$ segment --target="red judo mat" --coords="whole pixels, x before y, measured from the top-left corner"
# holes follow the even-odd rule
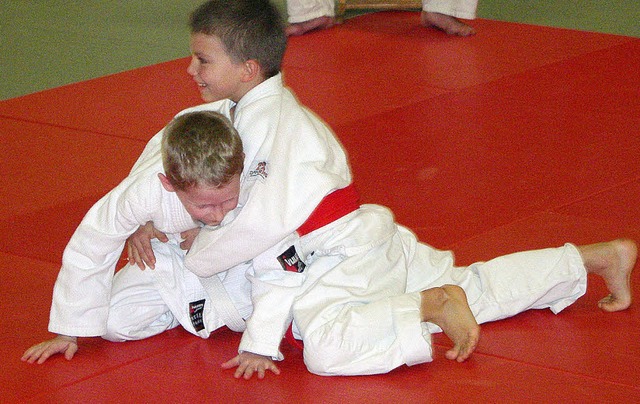
[[[394,211],[398,222],[411,228],[423,241],[438,248],[455,250],[458,265],[465,265],[510,252],[572,243],[583,244],[620,237],[640,237],[640,39],[485,20],[474,21],[478,34],[469,38],[452,37],[420,26],[418,12],[380,12],[351,19],[334,28],[290,39],[283,76],[301,100],[332,126],[350,156],[356,185],[364,202],[386,205]],[[205,341],[179,328],[140,342],[112,343],[96,338],[80,338],[80,350],[71,363],[58,356],[39,366],[22,363],[19,358],[30,345],[45,339],[52,289],[66,242],[88,208],[126,175],[147,140],[180,110],[200,102],[196,87],[186,73],[188,59],[181,59],[0,102],[0,135],[2,140],[0,250],[1,345],[0,402],[364,402],[640,402],[640,314],[637,301],[626,311],[607,315],[596,308],[597,301],[607,293],[602,281],[590,278],[588,294],[557,316],[548,311],[533,311],[483,326],[479,347],[469,361],[459,364],[443,358],[450,341],[442,334],[434,335],[435,359],[432,363],[400,368],[383,375],[353,377],[319,377],[306,372],[300,351],[284,342],[280,376],[270,374],[263,380],[237,380],[219,365],[234,355],[240,336],[224,328]],[[636,297],[640,296],[638,267],[631,280]]]

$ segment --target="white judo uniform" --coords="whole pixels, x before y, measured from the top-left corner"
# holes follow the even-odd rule
[[[205,338],[214,330],[226,324],[215,306],[223,303],[232,304],[245,318],[251,313],[250,285],[245,276],[245,268],[240,266],[219,275],[223,288],[222,297],[210,298],[198,278],[183,267],[184,253],[180,248],[180,232],[200,226],[189,215],[175,194],[165,191],[157,175],[163,171],[161,158],[147,160],[145,167],[130,175],[91,208],[75,232],[64,251],[61,269],[54,287],[53,300],[50,316],[49,331],[59,334],[84,337],[99,336],[116,341],[146,338],[181,324],[187,331]],[[156,269],[143,271],[133,265],[127,265],[114,275],[115,268],[127,238],[141,225],[152,220],[156,227],[167,234],[170,239],[167,243],[153,242],[157,260]]]
[[[278,243],[301,225],[325,195],[350,183],[351,175],[343,149],[325,124],[297,102],[278,74],[252,89],[236,104],[228,100],[205,104],[182,111],[213,110],[231,118],[243,141],[245,168],[241,176],[241,189],[238,207],[227,215],[216,232],[206,226],[190,250],[195,253],[188,272],[183,267],[190,256],[179,248],[180,232],[197,226],[174,194],[163,190],[156,173],[163,172],[160,148],[164,128],[151,139],[126,179],[102,199],[89,211],[65,250],[62,267],[55,286],[49,329],[53,333],[75,336],[103,336],[111,341],[145,338],[181,324],[188,331],[206,338],[210,332],[225,324],[230,326],[228,318],[235,315],[242,324],[251,311],[248,282],[245,273],[251,259]],[[149,220],[172,240],[168,243],[153,242],[157,269],[141,271],[136,266],[126,266],[114,276],[115,266],[128,236]],[[211,292],[194,273],[208,278],[215,276],[221,280],[224,289]],[[197,253],[210,246],[213,254]]]
[[[517,253],[467,267],[455,267],[453,253],[438,250],[417,241],[413,233],[395,223],[391,212],[382,206],[364,205],[357,210],[302,237],[295,234],[271,250],[253,260],[251,276],[254,311],[247,321],[239,349],[282,359],[278,345],[292,319],[294,335],[304,341],[304,361],[310,372],[322,375],[355,375],[384,373],[404,364],[411,365],[432,361],[431,333],[441,331],[436,325],[420,321],[420,291],[445,284],[459,285],[465,290],[472,312],[479,323],[502,319],[530,309],[548,308],[557,313],[572,303],[586,292],[587,277],[581,256],[575,246],[568,244],[563,247]],[[278,257],[292,246],[304,265],[303,272],[285,271]]]
[[[328,127],[311,112],[299,104],[296,98],[282,83],[282,76],[278,74],[252,89],[236,104],[228,99],[187,109],[181,113],[202,110],[214,110],[230,118],[243,141],[245,161],[238,206],[224,218],[219,226],[202,228],[184,261],[189,270],[201,277],[219,276],[229,269],[235,273],[245,269],[253,259],[291,235],[304,223],[318,204],[326,195],[351,183],[351,173],[344,150]],[[162,135],[161,130],[148,144],[132,170],[132,175],[149,169],[160,157],[160,147]]]
[[[245,163],[238,207],[227,215],[218,227],[203,227],[185,259],[186,267],[201,277],[207,277],[248,262],[279,243],[297,230],[308,218],[323,198],[334,190],[343,188],[351,184],[351,173],[345,152],[333,133],[318,117],[302,106],[288,89],[283,86],[281,75],[278,74],[252,89],[235,106],[228,100],[219,112],[229,116],[232,106],[235,114],[231,119],[244,143]]]
[[[572,246],[517,254],[463,268],[455,268],[452,253],[439,251],[418,242],[411,232],[395,224],[391,213],[384,207],[366,205],[301,237],[297,231],[328,194],[348,187],[351,179],[344,152],[327,127],[299,104],[282,83],[279,75],[264,82],[245,95],[237,105],[227,101],[200,106],[195,109],[215,109],[229,116],[234,106],[234,124],[243,139],[246,157],[239,206],[224,219],[220,226],[203,228],[185,259],[186,267],[200,276],[213,276],[239,266],[247,270],[252,287],[253,312],[248,318],[239,349],[281,359],[279,347],[288,325],[293,321],[295,335],[305,341],[305,361],[310,371],[320,374],[366,374],[386,372],[403,364],[411,365],[432,360],[430,332],[440,331],[434,325],[419,323],[419,291],[444,284],[458,284],[466,290],[474,314],[479,322],[497,320],[528,309],[549,307],[556,313],[573,302],[586,291],[586,274],[579,252]],[[286,271],[285,267],[300,267],[296,259],[307,265],[302,272]],[[160,147],[152,141],[146,152],[152,154]],[[144,165],[142,160],[133,171]]]
[[[335,16],[335,0],[287,0],[287,10],[289,23],[299,23],[325,16]],[[478,0],[422,0],[422,10],[428,12],[435,12],[459,18],[468,19],[476,19]]]

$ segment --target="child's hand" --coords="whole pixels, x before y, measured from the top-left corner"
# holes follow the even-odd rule
[[[200,227],[188,230],[181,233],[181,236],[183,240],[180,244],[181,249],[188,251],[191,247],[196,237],[199,233],[201,228]]]
[[[45,341],[35,345],[25,351],[21,359],[21,360],[29,363],[33,363],[37,361],[38,364],[42,364],[52,355],[60,353],[64,353],[64,355],[67,360],[71,360],[78,349],[77,338],[63,335],[58,335],[58,336],[50,340]]]
[[[127,240],[127,254],[131,264],[136,264],[141,270],[145,270],[145,264],[152,269],[155,269],[155,256],[151,244],[151,240],[156,238],[162,242],[168,242],[168,237],[153,226],[153,222],[149,221],[144,226],[140,226]]]
[[[279,376],[280,371],[271,358],[249,352],[243,352],[229,361],[222,364],[223,369],[237,368],[234,374],[235,378],[243,377],[247,380],[251,378],[256,371],[258,375],[258,379],[263,379],[265,375],[266,370],[269,370]]]

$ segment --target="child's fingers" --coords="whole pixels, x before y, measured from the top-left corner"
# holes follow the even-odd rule
[[[191,229],[183,232],[182,231],[181,236],[183,240],[180,245],[181,248],[188,251],[191,247],[194,241],[200,230],[200,228],[194,228],[196,229]]]
[[[67,359],[72,359],[78,349],[78,348],[75,338],[59,336],[54,339],[42,342],[33,346],[26,350],[21,359],[24,362],[42,364],[50,357],[59,353],[64,353]]]
[[[130,242],[126,242],[127,252],[127,261],[131,261],[133,254],[132,247]]]
[[[78,347],[76,344],[72,343],[71,342],[65,351],[64,355],[67,360],[71,360],[74,356],[78,349]]]
[[[37,363],[40,364],[44,363],[48,358],[55,354],[63,352],[67,348],[67,344],[62,345],[58,343],[51,343],[45,345],[43,350],[38,355],[39,359],[38,359]]]
[[[240,362],[235,372],[234,371],[234,376],[235,378],[239,378],[243,377],[248,380],[252,376],[253,372],[252,370],[246,363]]]
[[[164,242],[168,242],[169,240],[165,233],[162,232],[154,228],[153,229],[153,233],[154,235],[159,241]]]
[[[278,375],[280,374],[280,371],[278,367],[272,362],[269,367],[269,370],[275,374]]]
[[[29,348],[22,356],[21,360],[29,363],[33,363],[39,360],[46,347],[46,343],[42,342]],[[42,362],[37,362],[40,363]]]
[[[41,364],[43,363],[56,352],[51,352],[51,344],[44,342],[33,347],[33,349],[29,358],[28,363],[34,363]]]
[[[133,247],[131,243],[128,243],[129,252],[128,253],[130,264],[134,264],[138,266],[141,270],[145,270],[145,265],[139,254],[137,249]]]
[[[35,347],[33,346],[29,348],[24,352],[22,357],[21,358],[22,361],[28,361],[31,356],[32,356],[32,351],[33,351]]]
[[[150,240],[145,240],[145,241],[142,246],[141,251],[142,258],[147,265],[152,268],[154,268],[155,262],[155,256],[151,244]]]
[[[259,363],[257,364],[251,361],[242,362],[242,360],[236,372],[236,378],[242,377],[246,380],[250,380],[254,373],[259,372],[260,368],[261,367]],[[262,370],[263,376],[264,378],[264,370]]]
[[[45,350],[39,355],[39,360],[38,358],[37,364],[41,364],[45,362],[48,358],[58,352],[52,352],[49,348]]]
[[[21,358],[21,359],[23,362],[32,363],[37,359],[33,354],[30,347],[30,349],[25,352]]]
[[[252,378],[254,372],[253,368],[249,367],[246,367],[244,373],[244,379],[247,380],[251,379],[251,376]],[[235,372],[241,374],[236,377],[239,378],[242,374],[241,372]]]
[[[228,369],[236,367],[239,365],[239,356],[237,356],[232,359],[220,365],[224,369]]]
[[[263,379],[266,376],[267,369],[277,375],[280,375],[280,370],[271,359],[259,355],[248,353],[243,353],[226,362],[221,365],[223,369],[229,369],[237,366],[237,368],[234,373],[234,378],[243,378],[248,381],[255,373],[259,379]]]

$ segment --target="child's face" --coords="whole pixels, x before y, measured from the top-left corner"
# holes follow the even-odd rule
[[[240,187],[240,175],[235,175],[229,183],[220,187],[204,186],[196,186],[184,191],[173,189],[169,190],[175,192],[183,205],[192,218],[207,225],[218,225],[222,220],[226,214],[236,208],[238,202]]]
[[[246,64],[234,62],[227,53],[225,47],[217,36],[196,33],[191,36],[191,47],[192,59],[187,71],[198,85],[202,99],[206,102],[211,102],[229,98],[237,103],[244,94],[245,90],[243,79]]]

